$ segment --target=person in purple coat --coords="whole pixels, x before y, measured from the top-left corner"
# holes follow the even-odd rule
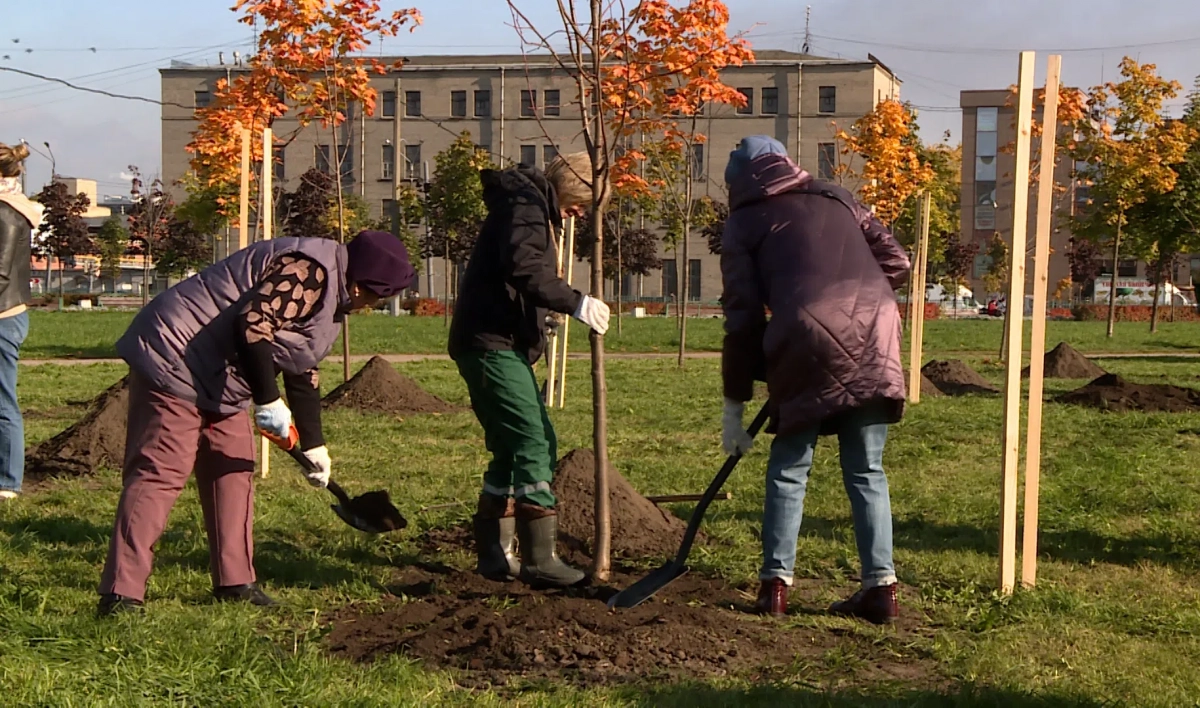
[[[316,466],[307,476],[313,487],[327,486],[332,463],[322,432],[319,363],[331,352],[345,315],[403,291],[415,277],[404,243],[390,233],[366,230],[344,245],[325,238],[284,238],[258,242],[167,290],[141,309],[115,347],[130,368],[128,425],[122,492],[99,588],[99,615],[141,610],[153,561],[153,551],[177,497],[194,471],[208,537],[214,597],[264,606],[276,603],[258,587],[253,562],[253,475],[256,453],[249,409],[259,430],[286,440],[294,425],[301,450]],[[284,403],[276,379],[281,373],[288,401]]]
[[[893,622],[898,614],[889,493],[882,460],[889,425],[900,421],[906,395],[900,355],[900,316],[894,292],[905,283],[910,266],[906,253],[885,226],[843,188],[816,180],[790,160],[783,145],[768,136],[746,137],[732,153],[725,177],[730,193],[730,213],[723,232],[721,261],[724,289],[725,335],[722,360],[724,396],[723,446],[728,454],[744,453],[753,443],[743,428],[744,404],[752,398],[755,378],[766,380],[769,392],[770,432],[775,434],[768,460],[762,536],[763,556],[757,609],[776,617],[786,613],[807,484],[815,447],[821,435],[837,435],[845,488],[850,500],[861,567],[862,588],[830,611],[879,623]]]

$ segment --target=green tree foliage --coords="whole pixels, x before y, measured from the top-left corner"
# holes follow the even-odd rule
[[[482,170],[496,168],[488,152],[477,147],[469,132],[463,132],[450,146],[435,156],[435,169],[425,204],[430,228],[427,236],[421,240],[421,254],[425,256],[442,257],[448,256],[450,261],[457,264],[465,262],[473,248],[486,213],[480,176]]]
[[[95,239],[96,251],[100,259],[100,267],[101,275],[109,277],[115,288],[116,283],[120,276],[120,261],[129,249],[129,235],[119,216],[114,215],[109,217],[101,227]]]

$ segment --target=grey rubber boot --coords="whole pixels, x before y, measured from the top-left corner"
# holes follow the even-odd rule
[[[515,509],[521,561],[520,579],[534,588],[570,587],[581,583],[586,577],[585,573],[566,564],[558,558],[556,551],[557,533],[557,515],[555,510],[533,504],[518,503]]]
[[[518,576],[520,567],[515,555],[516,543],[515,501],[510,497],[499,497],[486,494],[480,494],[477,511],[473,518],[473,529],[477,552],[477,573],[489,579],[503,582],[512,580]]]

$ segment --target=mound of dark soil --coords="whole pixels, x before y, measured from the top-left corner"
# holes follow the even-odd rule
[[[610,588],[583,588],[555,593],[537,593],[518,583],[502,584],[444,567],[404,568],[391,591],[396,597],[344,608],[327,619],[333,626],[326,642],[335,655],[363,662],[395,654],[422,659],[428,666],[456,671],[460,683],[471,687],[502,686],[519,678],[590,685],[643,681],[659,682],[723,676],[768,680],[803,663],[806,681],[822,682],[810,661],[819,665],[828,652],[842,652],[855,657],[850,678],[858,685],[900,680],[926,686],[942,685],[934,663],[910,647],[916,612],[906,611],[896,632],[881,640],[877,634],[794,627],[785,629],[749,614],[751,596],[720,581],[692,575],[682,577],[636,608],[610,612],[604,603],[615,591]],[[792,591],[793,605],[821,611],[834,594],[824,581],[799,581]],[[613,582],[623,588],[637,578],[618,577]]]
[[[944,361],[931,361],[922,368],[923,375],[943,393],[952,396],[956,396],[976,394],[991,394],[1000,393],[997,388],[961,360],[948,360]]]
[[[1166,384],[1139,384],[1127,381],[1115,374],[1105,374],[1083,387],[1061,395],[1055,400],[1065,403],[1092,407],[1117,412],[1135,411],[1148,412],[1190,412],[1200,410],[1200,391]]]
[[[326,396],[323,403],[327,409],[346,408],[395,415],[405,415],[429,413],[452,413],[462,409],[446,402],[421,388],[419,384],[395,370],[383,357],[376,356],[351,378]]]
[[[1105,371],[1093,362],[1063,341],[1044,355],[1044,378],[1073,379],[1083,379],[1092,380],[1104,375]],[[1030,370],[1028,366],[1022,370],[1022,377],[1029,377]]]
[[[923,398],[930,398],[941,397],[945,395],[929,378],[922,373],[920,383],[921,387],[920,391]],[[906,368],[903,372],[906,388],[909,380],[909,372]]]
[[[651,502],[635,490],[632,486],[611,464],[608,471],[612,528],[611,539],[613,555],[629,559],[666,559],[676,554],[687,524]],[[595,476],[594,472],[595,458],[592,450],[578,449],[570,452],[559,461],[551,487],[558,499],[560,547],[565,546],[565,556],[576,559],[579,555],[591,558],[591,541],[594,531]]]
[[[120,470],[124,463],[129,392],[127,379],[123,378],[90,402],[86,413],[80,420],[57,435],[27,450],[25,476],[29,481],[37,481],[55,476],[93,475],[101,468]]]

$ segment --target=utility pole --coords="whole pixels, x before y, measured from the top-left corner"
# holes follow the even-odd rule
[[[802,48],[802,54],[809,54],[811,46],[811,33],[810,29],[811,17],[811,5],[806,7],[806,18],[805,25],[804,42]]]

